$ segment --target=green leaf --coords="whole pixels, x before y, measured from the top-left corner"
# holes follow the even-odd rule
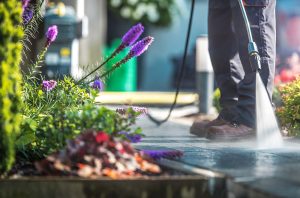
[[[33,131],[32,132],[32,133],[23,134],[17,139],[16,143],[16,147],[18,148],[23,147],[35,141],[35,135]]]

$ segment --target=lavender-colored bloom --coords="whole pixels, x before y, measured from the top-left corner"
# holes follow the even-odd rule
[[[117,135],[123,135],[132,143],[136,143],[141,142],[142,138],[142,135],[138,134],[131,134],[128,132],[122,131],[117,133],[119,134]]]
[[[48,91],[46,92],[50,91],[56,87],[57,83],[55,80],[50,80],[48,81],[44,80],[42,84],[43,90]]]
[[[29,8],[25,8],[22,15],[24,25],[25,24],[26,24],[32,19],[33,15],[33,10],[32,10]]]
[[[131,28],[122,38],[122,44],[126,46],[130,46],[135,43],[138,38],[139,38],[142,33],[143,33],[144,29],[143,25],[140,23],[136,25]]]
[[[27,9],[28,3],[29,5],[30,0],[22,0],[22,5],[23,11],[26,7]]]
[[[53,42],[54,42],[56,38],[58,33],[58,29],[56,25],[51,26],[49,27],[47,32],[46,33],[47,40],[46,45],[48,46]]]
[[[92,82],[91,86],[92,88],[97,90],[102,91],[104,87],[103,84],[103,82],[99,79],[97,79],[93,82]]]
[[[131,57],[135,57],[139,56],[146,51],[151,44],[154,40],[154,38],[150,36],[148,36],[143,39],[137,42],[137,43],[133,45],[130,51],[130,55]]]
[[[142,136],[138,134],[130,134],[126,136],[128,140],[132,143],[137,143],[141,142],[142,138]]]
[[[183,155],[182,151],[174,150],[142,150],[142,154],[143,153],[156,160],[158,160],[164,158],[177,158],[182,156]]]
[[[101,77],[105,77],[111,73],[122,65],[129,61],[131,58],[139,56],[146,51],[151,44],[154,40],[154,38],[149,36],[139,41],[131,47],[131,49],[127,56],[113,65],[112,68],[100,76]],[[113,57],[122,49],[123,45],[121,44],[114,52],[108,60],[109,60]]]

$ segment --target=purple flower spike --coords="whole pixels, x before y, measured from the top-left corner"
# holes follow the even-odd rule
[[[44,80],[42,84],[43,90],[48,91],[46,92],[50,91],[56,87],[57,83],[55,80],[51,80],[47,81]]]
[[[46,35],[47,39],[46,46],[48,46],[53,42],[54,42],[56,38],[58,33],[58,29],[56,25],[51,26],[49,27],[47,32]]]
[[[135,43],[138,38],[139,38],[142,33],[143,33],[144,29],[143,25],[140,23],[136,25],[131,28],[122,38],[122,44],[127,47],[128,46],[130,46]]]
[[[100,79],[96,79],[92,84],[91,86],[92,88],[97,90],[102,91],[104,87],[103,83]]]
[[[154,40],[154,38],[150,36],[149,36],[139,41],[135,44],[132,47],[130,51],[130,55],[131,57],[135,57],[139,56],[146,51],[151,44]]]
[[[181,151],[173,150],[142,150],[142,154],[143,153],[147,155],[155,160],[158,160],[164,158],[178,158],[184,155],[183,154]]]
[[[142,136],[138,134],[130,134],[126,137],[130,140],[131,143],[137,143],[141,142],[142,138]]]
[[[29,5],[30,0],[22,0],[22,5],[23,11],[26,7],[27,9],[28,3]]]
[[[33,10],[29,9],[30,8],[25,8],[22,15],[24,25],[25,24],[26,24],[32,19],[33,15]]]
[[[139,134],[131,134],[127,132],[123,131],[122,131],[117,134],[122,135],[123,135],[132,143],[137,143],[141,142],[142,138],[143,137]]]

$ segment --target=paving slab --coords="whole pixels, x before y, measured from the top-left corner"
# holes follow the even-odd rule
[[[284,139],[284,147],[276,149],[257,149],[255,140],[247,141],[242,141],[220,142],[212,141],[189,134],[189,129],[190,125],[186,124],[181,124],[175,121],[170,121],[158,127],[147,118],[143,118],[138,121],[138,125],[142,127],[146,136],[142,142],[135,146],[139,148],[151,148],[155,149],[161,147],[180,150],[184,152],[184,156],[176,161],[193,166],[223,173],[229,177],[233,185],[229,185],[237,189],[243,187],[246,189],[254,189],[258,192],[266,193],[270,197],[300,197],[300,141],[295,139]],[[258,195],[248,196],[237,196],[239,197],[255,197]],[[252,194],[249,191],[248,195]]]

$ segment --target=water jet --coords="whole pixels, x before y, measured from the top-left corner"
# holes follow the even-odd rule
[[[262,149],[266,149],[282,147],[283,143],[281,134],[272,105],[271,97],[268,96],[267,90],[261,78],[260,73],[261,68],[260,57],[256,43],[253,40],[252,34],[249,21],[246,12],[244,5],[242,0],[238,0],[246,27],[249,42],[248,45],[248,51],[250,63],[251,63],[252,71],[256,72],[256,92],[255,90],[256,98],[255,104],[256,112],[256,128],[257,144],[258,148]]]

